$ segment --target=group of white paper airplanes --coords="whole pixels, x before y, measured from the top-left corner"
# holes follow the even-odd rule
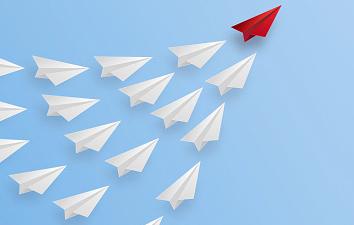
[[[202,91],[202,87],[154,111],[151,114],[162,119],[166,129],[170,127],[177,122],[188,122],[193,112]],[[95,104],[100,100],[92,99],[72,97],[47,95],[43,95],[49,106],[47,116],[61,116],[68,121],[70,121]],[[207,142],[211,141],[218,140],[224,109],[224,103],[202,121],[192,130],[182,138],[182,141],[193,142],[199,152]],[[218,86],[221,94],[225,93],[233,88],[242,88],[244,85],[255,57],[255,55],[252,55],[207,80],[207,82]],[[120,89],[131,97],[131,105],[135,105],[144,102],[154,104],[174,74],[169,74]],[[112,131],[104,126],[94,128],[68,135],[67,137],[77,143],[77,152],[83,151],[79,149],[90,148],[97,151],[104,143],[108,138]],[[26,110],[24,108],[8,104],[0,101],[0,121]],[[112,125],[113,130],[120,123]]]
[[[56,86],[82,73],[89,69],[87,67],[36,56],[32,56],[37,65],[38,69],[35,77],[49,80]],[[201,69],[223,45],[226,41],[212,42],[171,47],[168,49],[178,57],[178,67],[183,67],[189,65],[193,65]],[[102,67],[101,77],[107,77],[114,76],[123,81],[127,79],[147,63],[152,57],[126,57],[104,56],[95,56],[96,60]],[[238,63],[224,71],[207,81],[218,86],[221,94],[225,93],[232,88],[242,88],[247,78],[248,72],[252,64],[255,54]],[[132,105],[135,105],[146,100],[146,102],[154,102],[154,96],[144,97],[143,96],[155,94],[152,90],[155,85],[157,90],[163,89],[171,78],[172,74],[164,76],[124,88],[120,90],[130,96]],[[23,69],[22,67],[3,59],[0,59],[0,77]]]
[[[89,68],[73,64],[50,59],[36,56],[32,56],[38,67],[36,78],[48,79],[56,86],[82,73]],[[104,56],[95,56],[95,58],[102,67],[101,77],[107,77],[114,76],[123,81],[127,79],[147,63],[152,57],[126,57]],[[201,69],[209,60],[223,45],[226,41],[219,41],[217,42],[212,42],[188,45],[173,47],[168,48],[178,57],[178,67],[181,67],[189,65],[193,65]],[[0,59],[0,77],[23,69],[24,68],[4,59]]]
[[[163,119],[165,127],[168,128],[177,122],[188,122],[199,98],[203,88],[200,88],[152,112],[152,115]],[[62,116],[65,120],[70,121],[97,103],[100,99],[93,99],[73,97],[48,95],[42,95],[49,106],[47,116]],[[119,90],[130,97],[130,105],[134,106],[143,102],[154,104],[157,100],[173,76],[172,73],[124,87]],[[255,53],[219,73],[207,80],[208,83],[218,86],[221,96],[233,88],[243,88],[255,58]],[[223,105],[222,105],[185,136],[181,140],[195,143],[198,150],[202,149],[206,142],[218,139],[219,132],[223,110]],[[183,46],[170,48],[179,58],[179,66],[184,66],[188,64],[192,64],[199,67],[203,66],[210,57],[222,46],[223,42],[213,42],[200,44]],[[103,66],[102,76],[108,76],[108,74],[119,74],[122,79],[125,79],[147,62],[151,58],[143,57],[95,57]],[[63,73],[65,74],[70,72],[76,74],[86,68],[37,57],[34,58],[39,66],[37,76],[42,78],[55,77],[56,82],[58,77],[64,77]],[[4,102],[0,102],[0,122],[25,110],[25,108],[9,104]],[[58,67],[63,66],[65,73]]]
[[[214,141],[218,140],[223,117],[224,107],[224,102],[197,125],[180,140],[194,143],[198,151],[202,150],[206,143],[210,141]],[[76,147],[76,154],[89,149],[96,151],[100,151],[103,146],[120,123],[120,121],[119,121],[90,128],[65,135],[69,139],[75,143]],[[164,120],[165,127],[167,128],[178,122],[188,122],[194,109],[202,89],[199,89],[151,113]],[[69,120],[71,119],[93,102],[83,102],[82,106],[71,103],[65,104],[63,105],[69,105],[73,108],[77,108],[77,110],[66,108],[58,104],[49,108],[48,114],[53,115],[59,114]],[[58,102],[56,98],[62,98],[57,96],[44,96],[49,103]]]
[[[202,92],[202,87],[156,110],[150,114],[163,119],[166,129],[178,122],[188,122]],[[107,163],[117,168],[118,176],[123,176],[131,171],[142,172],[159,139],[155,139],[106,160]],[[199,152],[208,142],[218,140],[223,117],[224,107],[224,102],[197,125],[180,140],[193,143]],[[151,104],[155,103],[174,75],[171,73],[121,88],[120,91],[129,96],[132,107],[144,102]],[[256,53],[209,78],[206,82],[217,86],[221,95],[222,95],[234,88],[243,88],[253,63]],[[120,121],[110,123],[90,128],[64,135],[75,143],[77,153],[90,149],[99,152],[118,126]],[[185,200],[194,198],[200,166],[200,161],[157,197],[158,200],[168,201],[174,210]],[[62,116],[65,120],[70,121],[97,103],[99,99],[92,99],[62,96],[42,95],[49,106],[47,116]],[[58,85],[86,71],[88,68],[45,58],[33,56],[38,68],[35,78],[49,79],[54,85]],[[178,58],[178,67],[193,65],[201,69],[208,61],[223,45],[224,41],[214,42],[173,47],[169,48]],[[43,194],[62,172],[66,166],[57,167],[26,172],[10,175],[19,185],[19,193],[21,194],[32,191]],[[88,217],[109,187],[107,186],[58,200],[53,203],[64,209],[66,219],[79,215]],[[149,61],[152,57],[117,57],[99,56],[95,59],[103,67],[101,77],[115,76],[123,81],[127,79]],[[27,140],[18,140],[0,139],[0,163],[14,153],[28,142]],[[27,109],[9,104],[4,102],[0,102],[0,122]],[[24,68],[0,58],[0,77]],[[158,225],[163,221],[161,217],[146,225]]]
[[[35,192],[43,195],[46,191],[60,175],[67,166],[60,166],[56,167],[18,173],[10,175],[11,178],[19,184],[19,194],[24,194],[28,192]],[[136,147],[106,160],[106,162],[116,167],[120,177],[131,171],[142,172],[147,162],[159,139],[156,139]],[[53,202],[63,209],[65,218],[66,219],[79,215],[86,217],[88,217],[94,209],[109,187],[105,186],[97,189],[78,194],[55,201]],[[184,200],[193,199],[195,194],[200,165],[200,162],[199,162],[178,179],[157,197],[156,199],[170,202],[173,209],[176,209]],[[22,141],[0,140],[0,147],[7,146],[7,152],[14,151],[22,146],[28,141]],[[163,218],[161,217],[147,224],[159,224]]]

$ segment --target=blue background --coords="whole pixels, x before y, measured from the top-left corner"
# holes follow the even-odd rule
[[[29,139],[29,143],[0,165],[0,224],[8,225],[63,224],[107,225],[120,224],[144,224],[160,216],[165,216],[163,224],[284,225],[354,225],[353,132],[353,44],[354,33],[351,22],[354,18],[352,1],[269,1],[197,0],[161,1],[70,0],[18,1],[2,1],[0,21],[1,33],[0,56],[26,68],[22,71],[0,78],[0,100],[28,108],[25,112],[0,123],[0,138]],[[118,179],[115,168],[103,162],[107,158],[158,137],[160,141],[143,173],[133,173]],[[200,159],[202,165],[195,199],[184,203],[174,212],[167,202],[158,201],[154,198]],[[222,102],[226,103],[220,142],[209,143],[199,154],[192,144],[178,140]],[[202,86],[204,90],[189,123],[181,123],[165,131],[162,121],[148,113]],[[177,72],[155,105],[142,104],[134,108],[129,108],[128,97],[118,91],[120,87],[170,72]],[[217,88],[204,82],[212,75],[255,52],[257,56],[245,88],[231,91],[223,97],[219,96]],[[100,79],[100,67],[94,59],[94,55],[153,56],[152,60],[125,82],[112,78]],[[77,217],[64,221],[62,210],[51,201],[110,184],[110,188],[89,218]],[[64,134],[121,119],[121,124],[100,152],[88,151],[75,155],[74,144],[64,137]],[[32,54],[90,67],[87,71],[56,88],[48,80],[34,79],[36,68]],[[64,171],[43,196],[33,193],[18,195],[18,185],[9,178],[9,174],[55,166],[68,165]],[[166,47],[220,40],[228,41],[201,70],[194,67],[176,68],[177,59]],[[59,117],[46,117],[47,105],[41,94],[62,95],[102,99],[97,104],[69,123]],[[283,5],[266,39],[256,37],[244,44],[240,33],[229,28],[234,24],[279,5]]]

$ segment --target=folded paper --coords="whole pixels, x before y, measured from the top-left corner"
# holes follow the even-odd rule
[[[165,129],[166,128],[168,128],[177,122],[188,122],[193,112],[200,95],[202,91],[202,88],[199,89],[188,94],[172,102],[167,105],[162,107],[151,113],[151,114],[164,120]]]
[[[82,113],[95,104],[100,100],[96,99],[79,98],[75,97],[60,96],[48,95],[43,95],[43,97],[47,103],[48,103],[49,107],[47,114],[47,116],[62,116],[66,121],[70,121],[75,118]]]
[[[62,199],[53,202],[55,203],[55,204],[64,210],[64,214],[65,220],[76,216],[79,215],[86,217],[88,217],[92,212],[109,187],[110,186],[107,186],[79,194]]]
[[[90,149],[96,151],[100,151],[105,143],[107,142],[109,138],[121,122],[119,121],[111,123],[107,124],[106,124],[91,128],[83,130],[68,134],[65,135],[66,137],[75,143],[76,147],[76,153],[79,153],[88,149]]]
[[[127,79],[147,63],[151,58],[152,57],[121,57],[101,56],[97,56],[95,57],[98,63],[103,67],[101,75],[101,77],[107,77],[114,76],[123,81]]]
[[[168,201],[172,207],[174,209],[175,209],[185,200],[187,200],[194,199],[196,188],[199,173],[200,163],[199,161],[198,163],[189,170],[181,177],[176,181],[157,197],[158,200]]]
[[[38,78],[51,80],[50,81],[56,86],[80,74],[88,69],[87,67],[84,67],[72,64],[54,60],[46,58],[35,56],[32,57],[37,65],[38,69],[35,77]]]
[[[215,110],[210,114],[202,121],[188,133],[183,137],[181,141],[190,142],[194,143],[198,151],[201,151],[206,144],[211,141],[214,141],[219,140],[219,137],[222,121],[224,109],[224,103],[221,105]]]
[[[118,172],[119,177],[120,177],[126,174],[131,171],[142,172],[145,166],[159,139],[156,139],[149,142],[129,150],[125,152],[106,160],[106,162],[116,167]]]
[[[178,58],[178,67],[183,67],[189,65],[193,65],[199,68],[202,68],[211,58],[220,48],[224,45],[225,41],[216,41],[218,42],[213,42],[196,44],[186,45],[174,47],[170,47],[169,50],[175,54]]]
[[[129,96],[130,98],[130,106],[132,107],[144,102],[151,104],[154,104],[157,100],[172,78],[174,74],[175,73],[172,73],[165,75],[148,80],[121,88],[120,91]]]

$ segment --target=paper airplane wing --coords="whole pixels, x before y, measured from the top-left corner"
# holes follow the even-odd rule
[[[39,180],[41,181],[35,182],[29,186],[30,189],[40,194],[43,194],[49,187],[57,178],[62,172],[65,168],[65,166],[61,166],[63,167],[54,168],[50,169],[47,173],[48,174],[44,174],[43,177],[39,177],[43,179]]]
[[[74,211],[75,214],[80,215],[86,217],[88,217],[94,209],[100,200],[103,196],[106,190],[102,191],[101,191],[89,198],[87,201]]]
[[[210,123],[206,133],[203,139],[204,142],[210,141],[214,141],[219,139],[220,130],[222,122],[223,115],[224,109],[224,102],[222,105],[215,110],[212,114],[213,114],[211,123]]]
[[[102,72],[101,77],[107,77],[113,75],[123,81],[127,79],[138,70],[148,62],[151,58],[152,57],[113,57],[101,56],[97,56],[96,59],[102,66],[103,68]]]
[[[22,194],[30,191],[34,191],[40,194],[43,194],[55,180],[61,173],[64,170],[65,166],[60,166],[62,167],[58,167],[52,168],[39,170],[21,173],[10,175],[10,177],[20,184],[20,192],[18,193]]]
[[[9,104],[4,102],[0,102],[0,121],[2,121],[13,116],[22,112],[26,110],[26,109],[21,107]]]
[[[162,77],[161,81],[160,81],[148,91],[145,95],[141,96],[140,100],[151,104],[154,104],[157,100],[166,87],[169,82],[172,78],[174,74],[175,73],[171,73]]]
[[[208,116],[194,128],[181,139],[183,141],[190,142],[194,143],[197,148],[198,151],[200,151],[208,141],[218,140],[222,119],[224,108],[224,103],[220,106]]]
[[[173,52],[178,58],[178,67],[182,67],[191,64],[199,68],[203,67],[206,63],[218,50],[225,42],[226,41],[222,41],[218,42],[213,42],[197,44],[180,46],[174,47],[170,47],[169,50]]]
[[[152,104],[154,104],[171,79],[173,75],[173,73],[165,75],[135,84],[125,87],[120,89],[120,91],[124,93],[130,97],[131,106],[135,106],[141,102],[146,102]]]
[[[50,116],[54,116],[59,115],[63,117],[68,121],[70,121],[95,104],[100,100],[96,99],[89,99],[72,97],[58,96],[47,95],[43,95],[43,97],[47,102],[49,105],[49,109],[47,115]]]
[[[181,200],[194,199],[197,182],[199,173],[200,166],[200,162],[192,168],[190,172],[189,176],[184,185],[183,190],[180,195],[179,200]]]
[[[130,106],[132,107],[142,102],[141,97],[151,90],[154,86],[154,85],[160,81],[160,77],[156,78],[155,78],[141,82],[124,87],[120,89],[119,90],[130,97]]]
[[[172,201],[175,197],[175,196],[180,190],[186,178],[186,176],[184,175],[177,180],[165,190],[156,198],[157,200]]]
[[[2,162],[13,154],[17,151],[23,146],[29,142],[28,140],[14,140],[4,139],[0,139],[0,163]]]
[[[185,200],[189,199],[193,199],[194,197],[195,190],[198,176],[200,164],[200,162],[193,167],[189,170],[173,184],[157,197],[158,200],[162,200],[169,201],[173,209],[175,209]]]
[[[152,80],[149,80],[141,82],[124,87],[120,89],[119,90],[130,97],[133,97],[138,95],[141,93],[145,93],[145,90],[151,88],[156,81],[155,79],[150,79]]]
[[[166,128],[170,127],[172,125],[177,121],[186,122],[188,122],[199,98],[202,88],[199,89],[189,94],[170,103],[151,113],[151,114],[163,119],[164,119],[165,127]]]
[[[248,77],[249,73],[254,61],[256,54],[254,54],[241,61],[241,66],[233,78],[228,85],[228,87],[233,88],[243,88]]]
[[[205,48],[205,43],[200,43],[202,44],[183,45],[184,46],[169,47],[168,49],[178,57],[183,57],[194,53],[195,52],[199,51]]]
[[[265,37],[267,34],[276,16],[279,11],[281,6],[279,6],[259,15],[254,18],[255,24],[250,28],[250,32],[251,34],[260,36]]]
[[[99,100],[97,99],[93,99],[86,102],[79,103],[70,105],[69,104],[67,108],[64,108],[58,111],[58,113],[68,121],[70,121],[75,118],[82,113],[88,109],[92,106],[96,104]]]
[[[135,148],[134,149],[127,151],[115,156],[110,158],[106,160],[106,162],[116,167],[118,167],[118,169],[125,164],[127,164],[131,158],[137,154],[137,152]],[[123,170],[125,170],[124,168]]]
[[[195,185],[197,181],[199,171],[200,163],[199,161],[197,164],[190,169],[182,176],[171,185],[163,192],[157,197],[158,200],[162,200],[169,201],[174,198],[176,198],[179,200],[190,199],[192,190],[194,192],[195,189]],[[187,195],[184,196],[180,195],[183,193]],[[191,180],[191,184],[187,184],[190,182]],[[185,196],[187,197],[189,198],[185,198]],[[178,194],[178,196],[175,195]],[[193,188],[194,185],[194,190]]]
[[[201,51],[201,53],[194,56],[187,60],[190,63],[194,65],[199,68],[202,68],[211,58],[223,45],[225,43],[224,41],[222,42],[217,44],[209,47],[204,50]]]
[[[182,141],[192,142],[196,142],[197,140],[202,138],[203,134],[205,134],[212,121],[213,121],[214,115],[212,112],[210,115],[209,115],[203,120],[198,124],[189,132],[182,138]]]
[[[103,125],[72,133],[65,135],[68,139],[72,140],[77,146],[77,153],[82,151],[83,150],[88,148],[97,151],[99,151],[107,141],[112,134],[120,123],[120,121],[119,121],[112,123]]]
[[[43,194],[49,187],[57,178],[61,173],[64,169],[65,167],[59,170],[55,171],[52,173],[48,174],[42,181],[35,183],[30,186],[30,188],[38,193]]]
[[[188,122],[193,112],[200,95],[202,91],[202,88],[199,89],[191,93],[188,97],[186,96],[184,97],[187,97],[184,106],[183,104],[181,110],[178,111],[175,116],[174,119],[175,120],[183,122]]]
[[[207,80],[206,82],[215,85],[219,87],[220,94],[222,95],[224,94],[233,88],[243,88],[247,79],[249,72],[251,68],[256,55],[257,54],[254,54],[250,56],[237,63],[221,72]]]
[[[161,217],[150,222],[145,225],[160,225],[162,221],[163,217],[162,215]]]
[[[71,69],[76,69],[79,67],[83,68],[83,67],[76,65],[59,61],[46,58],[37,56],[33,56],[33,58],[38,67],[38,68],[43,69],[58,69],[62,68]]]
[[[137,155],[134,158],[131,162],[131,163],[127,165],[127,169],[139,172],[142,172],[146,164],[149,159],[151,154],[155,147],[159,139],[156,139],[152,141],[141,146],[140,146],[141,148]]]
[[[3,76],[23,69],[23,67],[19,66],[4,59],[0,58],[0,76]]]
[[[230,90],[231,90],[231,87],[229,87],[229,84],[231,81],[233,73],[235,73],[235,69],[237,72],[238,66],[239,65],[235,65],[233,66],[228,68],[210,78],[206,81],[207,83],[212,84],[218,87],[221,96],[222,95],[223,95]]]
[[[87,192],[72,196],[59,200],[55,201],[54,203],[65,210],[65,219],[71,218],[72,217],[76,215],[81,215],[87,217],[88,217],[96,206],[99,201],[107,190],[109,186],[105,186],[107,187],[104,187]]]
[[[102,131],[98,133],[97,136],[94,136],[93,139],[85,144],[85,147],[92,149],[96,151],[99,151],[107,141],[120,123],[120,121],[117,121],[117,122],[109,124],[106,125],[104,129],[100,130]]]
[[[71,208],[79,205],[85,200],[96,193],[97,191],[98,190],[94,190],[90,191],[67,197],[53,202],[60,207],[65,210],[69,210]]]
[[[118,172],[119,176],[124,176],[127,172],[132,171],[142,172],[149,158],[157,143],[159,139],[154,140],[147,143],[134,148],[118,155],[106,160],[106,162],[118,168]]]
[[[33,58],[36,63],[38,67],[38,69],[36,75],[37,78],[46,78],[48,79],[56,86],[80,74],[88,69],[87,67],[84,67],[59,61],[54,60],[36,56],[33,56]]]
[[[80,74],[88,69],[89,68],[82,68],[80,69],[73,69],[56,72],[46,74],[46,77],[56,86]]]

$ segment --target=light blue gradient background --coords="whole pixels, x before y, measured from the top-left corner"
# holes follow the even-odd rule
[[[141,225],[163,215],[165,225],[261,225],[354,225],[353,82],[354,18],[352,1],[271,1],[197,0],[164,1],[66,0],[20,1],[8,0],[1,3],[1,33],[0,56],[25,67],[23,71],[0,78],[0,100],[28,108],[26,112],[0,123],[0,138],[29,139],[30,143],[0,165],[0,225],[60,225],[64,224],[73,225]],[[133,173],[118,179],[114,167],[104,163],[105,159],[157,137],[160,141],[143,173]],[[225,100],[226,104],[220,142],[208,144],[199,154],[192,144],[178,141],[181,137]],[[203,82],[213,75],[256,51],[257,56],[246,86],[243,90],[233,90],[221,98],[215,87]],[[164,131],[162,121],[148,113],[202,86],[204,90],[189,123],[177,125]],[[144,104],[131,109],[127,97],[118,91],[120,87],[170,72],[177,72],[155,105]],[[166,202],[158,201],[154,198],[200,159],[201,165],[199,180],[195,199],[184,203],[174,212]],[[125,83],[112,78],[100,79],[100,67],[94,59],[94,55],[153,56],[152,60]],[[90,67],[88,71],[56,88],[48,81],[34,78],[36,67],[32,59],[32,54]],[[227,39],[225,46],[201,70],[191,66],[177,69],[176,58],[166,47]],[[74,144],[65,138],[64,134],[110,122],[121,119],[121,125],[99,153],[90,151],[75,155]],[[77,217],[64,222],[63,211],[51,201],[106,185],[111,186],[89,218]],[[8,174],[50,167],[68,165],[62,174],[43,196],[33,193],[17,195],[18,185],[9,178]],[[70,122],[58,117],[46,117],[47,103],[41,98],[42,93],[102,99],[99,103]],[[267,38],[255,38],[244,44],[239,33],[230,29],[231,25],[279,5],[283,6]]]

